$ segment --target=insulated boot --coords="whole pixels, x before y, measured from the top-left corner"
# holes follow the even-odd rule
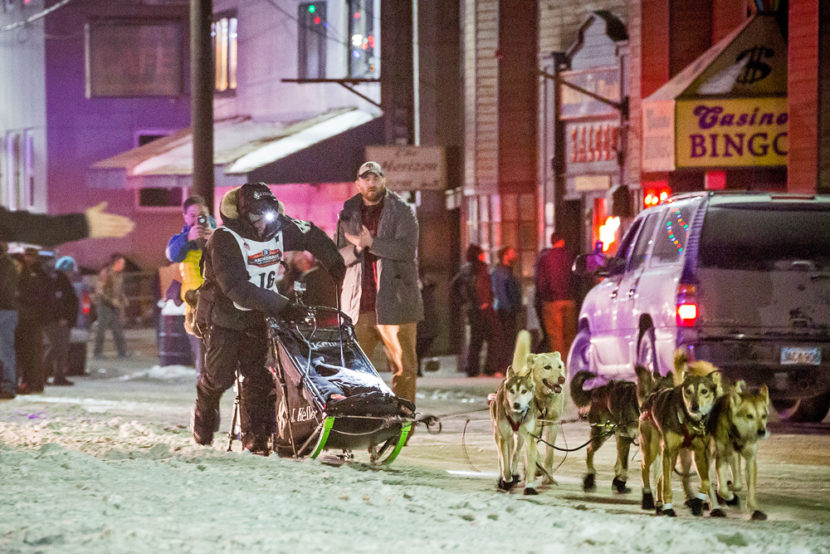
[[[243,449],[257,455],[266,456],[270,455],[270,450],[267,436],[251,433],[247,433],[243,436],[242,441]]]
[[[197,444],[204,445],[210,445],[213,439],[214,432],[218,430],[219,424],[219,410],[216,408],[204,408],[197,405],[192,412],[192,417],[191,426],[194,440]]]

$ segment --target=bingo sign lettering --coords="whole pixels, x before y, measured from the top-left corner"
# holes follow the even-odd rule
[[[676,100],[676,161],[678,167],[710,167],[785,166],[788,149],[788,117],[786,97],[768,98],[724,99],[718,100]]]

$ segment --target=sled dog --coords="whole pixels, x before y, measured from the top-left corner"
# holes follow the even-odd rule
[[[502,490],[508,491],[519,482],[518,468],[520,457],[524,456],[525,466],[525,483],[535,482],[536,466],[536,440],[532,436],[536,429],[536,409],[534,401],[534,384],[532,375],[520,365],[514,365],[507,368],[506,376],[500,384],[494,399],[490,404],[490,412],[498,456],[500,477],[497,486]],[[532,494],[536,491],[525,488],[525,494]],[[517,343],[516,352],[521,347]]]
[[[618,493],[628,493],[632,490],[626,485],[628,478],[628,458],[631,444],[637,439],[639,426],[640,404],[638,397],[638,383],[642,387],[640,394],[644,397],[649,395],[655,387],[672,387],[672,377],[651,376],[646,368],[638,365],[636,369],[638,375],[642,374],[637,383],[623,380],[614,380],[589,390],[584,389],[584,383],[597,375],[587,371],[580,371],[571,379],[570,386],[571,398],[590,423],[590,442],[587,448],[586,459],[587,472],[583,480],[583,490],[592,491],[596,489],[596,470],[593,463],[596,451],[603,445],[611,434],[615,436],[617,451],[614,477],[611,487]]]
[[[676,515],[673,508],[671,483],[672,473],[681,450],[687,449],[693,453],[699,479],[699,492],[688,502],[694,515],[702,515],[704,501],[708,499],[710,484],[709,472],[711,456],[709,446],[711,436],[707,427],[710,414],[715,404],[721,384],[720,372],[713,371],[705,375],[693,373],[686,364],[685,354],[677,353],[675,357],[674,387],[655,391],[644,400],[639,421],[640,447],[642,455],[641,472],[643,488],[642,509],[655,509],[655,501],[652,493],[649,473],[652,464],[659,455],[663,464],[657,490],[657,513],[672,516]]]
[[[540,467],[544,476],[544,483],[555,483],[553,476],[553,466],[554,448],[559,422],[564,411],[565,395],[563,390],[566,379],[566,367],[559,352],[532,354],[530,346],[531,342],[530,334],[525,330],[521,330],[517,336],[513,362],[513,367],[524,367],[523,371],[528,371],[533,378],[537,421],[533,435],[540,438],[546,443],[544,459]],[[528,494],[535,494],[537,482],[527,480],[525,489]],[[539,459],[538,452],[534,450],[535,457]]]
[[[759,510],[756,497],[757,475],[757,453],[758,441],[768,436],[767,424],[770,402],[767,384],[762,385],[757,393],[745,391],[745,381],[738,381],[725,395],[719,398],[713,409],[710,419],[710,426],[715,452],[715,465],[718,483],[717,495],[712,501],[713,507],[720,501],[728,505],[737,505],[738,500],[736,492],[740,492],[745,481],[747,493],[746,507],[752,520],[766,520],[766,514]],[[710,512],[712,516],[726,516],[721,508],[717,507]],[[742,460],[746,464],[742,480]]]

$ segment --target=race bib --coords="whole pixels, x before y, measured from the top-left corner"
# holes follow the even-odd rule
[[[282,231],[278,232],[271,240],[263,242],[247,239],[230,229],[223,228],[234,236],[242,253],[249,277],[249,282],[260,288],[278,292],[277,285],[285,271],[283,262],[284,255]],[[239,310],[250,311],[250,309],[241,306],[234,302],[234,306]]]

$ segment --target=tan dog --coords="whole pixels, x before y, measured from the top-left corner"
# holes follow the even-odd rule
[[[639,426],[642,457],[641,471],[643,487],[642,508],[647,509],[655,508],[655,502],[651,490],[649,473],[652,464],[659,455],[662,463],[661,474],[658,484],[656,509],[659,514],[675,516],[671,483],[672,474],[681,450],[686,449],[693,453],[700,483],[698,493],[688,501],[694,515],[702,515],[704,501],[708,499],[710,484],[709,470],[711,459],[709,444],[711,437],[707,427],[709,415],[714,407],[721,386],[719,372],[714,371],[706,375],[697,375],[687,371],[686,358],[675,354],[675,383],[679,383],[673,388],[654,391],[643,403]]]
[[[534,382],[531,374],[526,371],[517,373],[512,366],[507,369],[507,373],[490,405],[490,412],[498,454],[500,478],[497,486],[502,490],[508,491],[519,482],[518,467],[520,458],[524,453],[525,465],[525,479],[526,483],[535,481],[536,467],[536,440],[531,435],[536,432],[536,409],[534,401]],[[529,492],[525,488],[525,494],[532,494],[536,492]]]
[[[566,367],[559,352],[530,354],[531,337],[527,330],[521,330],[517,336],[513,362],[514,367],[523,362],[524,371],[529,371],[532,376],[534,384],[534,395],[537,412],[537,423],[534,435],[542,439],[546,443],[544,460],[541,466],[545,483],[555,483],[553,472],[554,446],[558,430],[558,424],[564,410],[565,396],[563,386],[566,380]],[[537,483],[527,480],[525,494],[535,494]]]
[[[758,393],[744,392],[745,382],[739,381],[727,394],[719,398],[711,414],[710,425],[716,457],[716,469],[718,481],[718,493],[716,498],[712,500],[714,507],[719,499],[728,505],[735,505],[739,502],[736,493],[742,490],[741,461],[745,462],[745,479],[747,491],[747,501],[746,506],[753,520],[766,520],[766,514],[759,510],[756,497],[757,477],[757,454],[758,440],[768,437],[767,423],[770,404],[768,388],[764,383]],[[711,515],[717,517],[725,516],[723,510],[719,507],[712,510]]]
[[[590,442],[587,448],[586,459],[587,472],[583,480],[583,490],[591,491],[596,489],[596,470],[593,464],[595,453],[613,433],[615,437],[617,450],[614,479],[611,487],[618,493],[628,493],[632,490],[626,485],[628,478],[628,458],[631,444],[637,439],[639,430],[640,402],[638,398],[638,384],[641,397],[645,398],[657,387],[667,388],[673,386],[672,377],[651,376],[646,368],[639,365],[636,369],[638,376],[638,383],[621,380],[614,380],[589,390],[583,390],[584,383],[596,375],[587,371],[579,371],[570,382],[571,397],[574,402],[586,416],[590,426]]]

